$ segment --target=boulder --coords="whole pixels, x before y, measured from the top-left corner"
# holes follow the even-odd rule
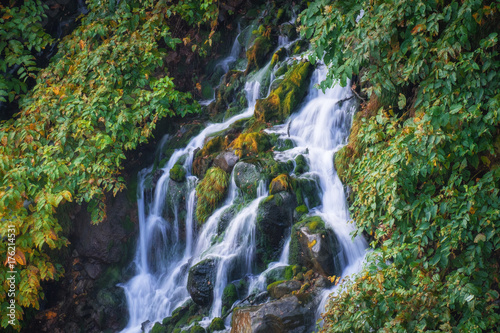
[[[336,236],[332,230],[326,228],[323,220],[318,216],[313,216],[304,219],[295,224],[292,229],[289,258],[290,265],[298,264],[309,268],[325,276],[340,275],[342,263],[344,260],[344,254],[341,246]]]
[[[275,299],[278,299],[284,296],[292,293],[293,291],[300,290],[301,286],[300,282],[296,280],[291,280],[289,281],[278,281],[269,285],[268,288],[267,287],[270,296]]]
[[[208,258],[198,263],[190,268],[188,277],[187,288],[191,297],[196,304],[203,306],[211,304],[213,299],[213,286],[215,282],[217,270],[217,260],[213,258]]]
[[[317,298],[307,295],[292,295],[283,298],[256,306],[241,307],[235,310],[233,314],[231,333],[296,333],[311,332],[315,325],[315,316],[313,315],[318,305]]]
[[[239,158],[234,152],[230,151],[226,151],[221,153],[214,159],[213,164],[213,165],[218,167],[228,173],[231,173],[236,163],[238,162]]]
[[[238,210],[237,209],[237,205],[232,205],[223,212],[220,216],[217,227],[217,235],[219,236],[224,232],[231,221],[236,214]]]
[[[257,257],[261,265],[278,259],[282,249],[287,230],[293,225],[293,215],[297,203],[295,195],[288,192],[283,191],[269,196],[260,202],[258,209],[256,235]]]
[[[246,195],[252,197],[256,197],[257,189],[259,181],[263,178],[258,167],[252,164],[244,162],[238,162],[234,167],[234,179],[237,187]]]

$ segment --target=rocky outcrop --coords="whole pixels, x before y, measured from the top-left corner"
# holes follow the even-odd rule
[[[310,332],[314,328],[315,322],[315,316],[313,315],[317,307],[318,303],[317,299],[311,295],[306,294],[304,295],[293,295],[281,298],[281,299],[256,306],[243,307],[235,310],[233,316],[231,333],[297,333]]]
[[[286,234],[286,230],[290,228],[293,224],[293,215],[297,202],[295,196],[288,192],[283,191],[269,196],[260,203],[258,209],[256,234],[257,258],[261,264],[276,260],[281,252]]]
[[[316,215],[305,219],[294,225],[292,229],[292,239],[291,237],[289,260],[290,264],[298,264],[309,268],[323,275],[327,276],[340,275],[341,271],[341,267],[344,260],[344,254],[341,246],[332,230],[326,228],[322,219]]]
[[[213,299],[213,285],[215,284],[217,264],[217,260],[213,258],[209,258],[202,261],[190,268],[189,273],[187,287],[189,294],[195,303],[203,306],[211,304]]]

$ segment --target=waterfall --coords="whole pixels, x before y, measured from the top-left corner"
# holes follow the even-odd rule
[[[228,252],[233,252],[228,244],[235,244],[240,233],[255,232],[241,229],[255,224],[255,212],[259,201],[264,193],[236,216],[228,227],[224,241],[211,249],[211,241],[216,232],[218,218],[224,209],[232,205],[237,193],[233,177],[231,179],[229,194],[224,206],[211,215],[197,239],[195,240],[193,219],[195,204],[195,186],[197,178],[190,173],[195,150],[202,147],[207,136],[225,129],[238,120],[252,116],[260,89],[260,81],[246,82],[245,89],[249,107],[242,113],[233,117],[222,123],[211,124],[189,142],[185,148],[176,150],[162,169],[163,173],[157,182],[155,192],[147,197],[148,190],[145,189],[145,180],[152,170],[151,168],[142,170],[138,176],[138,209],[140,234],[134,263],[137,273],[129,282],[119,285],[124,288],[129,310],[129,321],[123,333],[140,332],[142,323],[148,320],[152,322],[159,321],[171,314],[173,310],[190,298],[186,286],[188,269],[205,257],[207,253],[217,253],[222,256],[226,253],[221,266],[230,264],[232,260]],[[162,214],[167,208],[166,196],[168,192],[170,170],[182,156],[187,156],[184,165],[187,171],[188,193],[186,203],[186,240],[179,243],[177,217],[172,221],[166,221]],[[221,276],[219,287],[224,289],[225,283],[223,278],[225,268],[218,268]],[[240,249],[240,254],[247,253],[246,246],[253,246],[254,239]],[[248,257],[244,259],[249,270],[252,258]],[[176,215],[178,207],[173,207]],[[255,77],[262,77],[258,72]]]
[[[349,223],[349,214],[343,186],[335,170],[333,162],[334,153],[347,143],[353,114],[353,106],[351,101],[338,102],[347,98],[352,94],[349,88],[349,83],[343,88],[337,85],[323,92],[314,87],[326,78],[327,68],[323,65],[319,65],[313,73],[309,90],[302,107],[285,126],[279,126],[268,131],[281,134],[282,138],[288,138],[288,134],[296,144],[295,148],[275,154],[275,158],[282,161],[293,160],[297,155],[306,153],[310,169],[304,178],[311,174],[317,176],[322,193],[322,205],[310,211],[310,215],[318,215],[323,219],[326,225],[334,231],[342,247],[344,254],[344,260],[341,264],[342,270],[342,276],[351,275],[360,271],[366,254],[367,244],[363,237],[358,236],[352,239],[351,234],[355,229],[354,223]],[[336,287],[324,291],[321,296],[322,300],[318,309],[317,318],[323,312],[328,296],[335,291]]]
[[[184,148],[176,150],[161,170],[163,174],[159,178],[153,191],[147,188],[146,181],[153,171],[152,167],[142,170],[138,176],[138,207],[140,232],[134,263],[136,275],[126,283],[122,284],[127,299],[130,319],[123,333],[141,332],[141,325],[147,321],[154,323],[168,316],[191,297],[186,287],[189,269],[201,261],[211,257],[216,263],[216,276],[213,286],[214,299],[209,316],[202,321],[207,324],[211,319],[222,315],[222,296],[224,289],[237,272],[238,278],[249,278],[248,294],[265,290],[268,272],[288,265],[290,238],[289,231],[278,262],[270,263],[265,271],[259,274],[254,269],[256,222],[259,203],[267,196],[267,184],[261,180],[258,187],[257,197],[240,208],[221,235],[217,234],[218,223],[223,213],[237,202],[241,204],[233,173],[231,174],[227,197],[220,207],[214,211],[200,229],[196,230],[195,215],[197,177],[192,174],[192,165],[195,153],[210,135],[224,130],[237,121],[252,116],[261,90],[267,91],[267,85],[261,86],[266,80],[274,79],[269,63],[249,78],[244,87],[249,107],[240,114],[220,123],[210,124],[187,144]],[[336,86],[323,92],[316,89],[316,85],[325,79],[327,71],[325,66],[319,65],[313,73],[308,92],[304,101],[286,125],[277,126],[267,131],[279,134],[283,139],[290,137],[296,144],[295,148],[273,154],[276,160],[293,161],[297,155],[303,154],[309,162],[309,171],[301,176],[317,179],[322,195],[321,206],[310,208],[309,214],[321,216],[326,226],[334,231],[343,249],[343,275],[359,271],[366,252],[367,244],[361,236],[352,240],[353,225],[348,223],[349,218],[343,186],[336,173],[333,163],[333,154],[346,144],[352,118],[353,108],[352,101],[337,103],[350,95],[350,89]],[[172,184],[168,173],[182,157],[187,174],[184,191],[185,201],[185,233],[180,233],[179,206],[168,207],[167,195]],[[219,66],[229,66],[231,56],[237,57],[240,46],[237,37],[231,53]],[[280,37],[279,46],[289,47],[293,43]],[[335,291],[331,289],[324,292],[322,304],[319,311],[323,310],[327,294]],[[166,211],[173,211],[173,218],[166,218]],[[166,144],[169,139],[166,135],[161,144]],[[145,327],[147,332],[151,325]]]

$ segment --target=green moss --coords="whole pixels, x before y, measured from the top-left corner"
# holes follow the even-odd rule
[[[285,268],[285,273],[284,278],[287,280],[289,280],[293,279],[294,275],[294,267],[297,267],[294,265],[290,265]]]
[[[268,53],[272,50],[272,45],[271,41],[268,37],[262,36],[258,36],[255,40],[252,46],[247,50],[246,54],[248,62],[245,74],[247,74],[254,69],[260,69],[264,63]]]
[[[170,175],[169,173],[170,179],[171,179],[178,182],[181,182],[185,180],[186,172],[185,168],[182,165],[176,164],[170,169]]]
[[[255,132],[251,133],[242,133],[228,146],[233,149],[236,155],[240,157],[254,155],[267,150],[271,148],[270,139],[269,135],[263,132]]]
[[[167,328],[159,323],[155,323],[151,331],[151,333],[168,333]]]
[[[199,223],[204,223],[209,216],[225,196],[229,182],[227,173],[217,167],[211,167],[207,172],[205,176],[196,188],[196,192],[198,199],[198,203],[196,209],[196,216]]]
[[[324,231],[326,230],[324,221],[318,216],[313,216],[303,219],[300,223],[301,226],[305,226],[312,232],[319,232]]]
[[[272,283],[267,286],[267,291],[269,291],[274,287],[284,282],[286,282],[286,280],[279,280],[281,281],[277,281]]]
[[[301,39],[296,42],[290,47],[291,53],[293,55],[301,53],[307,50],[309,43],[306,41]]]
[[[224,288],[224,289],[222,297],[222,305],[228,309],[230,309],[233,303],[238,299],[238,295],[236,286],[234,284],[230,283]],[[225,314],[223,311],[223,315]]]
[[[225,328],[224,321],[219,317],[215,317],[212,321],[209,327],[208,331],[211,333],[215,331],[217,331],[224,330]]]
[[[255,118],[261,121],[268,122],[273,120],[282,121],[289,117],[291,113],[302,100],[307,90],[307,86],[308,79],[314,67],[308,62],[301,62],[291,68],[286,74],[284,79],[275,90],[272,91],[267,98],[263,99],[257,101],[254,114]]]
[[[273,54],[271,61],[271,66],[277,65],[276,64],[280,61],[281,61],[285,59],[287,55],[287,51],[285,47],[283,47],[281,48]]]
[[[206,330],[202,327],[197,324],[195,325],[191,328],[190,333],[206,333]]]
[[[309,171],[309,166],[305,157],[301,154],[295,158],[296,165],[294,171],[294,173],[298,175]]]
[[[289,64],[285,63],[283,65],[276,70],[275,75],[277,77],[279,77],[285,74],[288,70],[288,65]]]
[[[309,211],[306,205],[305,206],[304,204],[299,206],[295,209],[297,213],[301,216],[308,213]]]

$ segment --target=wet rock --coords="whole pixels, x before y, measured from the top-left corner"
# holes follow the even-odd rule
[[[248,61],[246,70],[245,71],[245,76],[249,73],[254,69],[260,69],[264,64],[268,54],[272,51],[273,45],[271,41],[268,37],[260,36],[255,39],[255,40],[252,46],[250,46],[246,53]]]
[[[211,304],[213,299],[213,287],[216,278],[217,260],[213,258],[208,258],[191,267],[188,278],[187,287],[189,294],[195,303],[203,306]]]
[[[281,298],[281,299],[256,306],[242,307],[234,310],[231,333],[260,333],[262,332],[297,333],[309,332],[313,330],[315,323],[315,316],[313,314],[317,307],[317,302],[316,298],[293,295]]]
[[[102,271],[102,266],[98,263],[86,263],[84,266],[85,270],[89,276],[90,277],[93,279],[96,279]]]
[[[313,216],[305,219],[295,224],[292,229],[292,239],[291,237],[289,260],[291,265],[298,264],[309,268],[323,275],[327,276],[340,275],[341,271],[341,266],[344,259],[344,254],[335,234],[332,230],[326,229],[323,220],[317,216]]]
[[[237,212],[237,207],[236,205],[232,205],[232,206],[228,208],[221,214],[217,227],[217,235],[221,235],[226,229],[229,224]]]
[[[310,209],[314,208],[322,203],[321,198],[321,189],[318,184],[319,181],[316,175],[308,175],[307,178],[303,177],[295,178],[295,186],[294,191],[296,195],[298,206],[305,205]]]
[[[261,264],[276,260],[279,256],[283,247],[286,234],[286,230],[290,228],[293,224],[293,215],[297,203],[295,195],[288,192],[283,191],[267,197],[260,202],[258,209],[256,235],[257,253],[257,257]]]
[[[272,180],[270,185],[270,189],[269,193],[272,195],[279,192],[286,191],[293,191],[290,177],[286,174],[281,174]]]
[[[301,284],[299,281],[295,280],[292,280],[288,281],[279,281],[272,284],[268,286],[268,291],[270,296],[275,299],[278,299],[286,295],[290,294],[294,291],[298,290],[301,288]]]
[[[294,40],[297,38],[297,34],[296,27],[292,24],[287,22],[287,23],[282,24],[279,28],[281,33],[289,38],[289,40]]]
[[[226,151],[221,153],[214,159],[213,164],[213,165],[218,167],[225,171],[225,172],[230,173],[237,162],[238,162],[239,158],[234,152],[230,151]]]
[[[254,113],[256,119],[263,122],[275,121],[283,121],[288,118],[302,100],[307,90],[308,84],[308,79],[313,70],[313,66],[308,62],[303,62],[296,65],[287,72],[283,80],[276,89],[271,92],[267,98],[257,100]]]
[[[258,167],[252,164],[244,162],[238,162],[234,168],[234,179],[237,187],[245,194],[251,197],[255,197],[257,192],[258,183],[263,178]]]

